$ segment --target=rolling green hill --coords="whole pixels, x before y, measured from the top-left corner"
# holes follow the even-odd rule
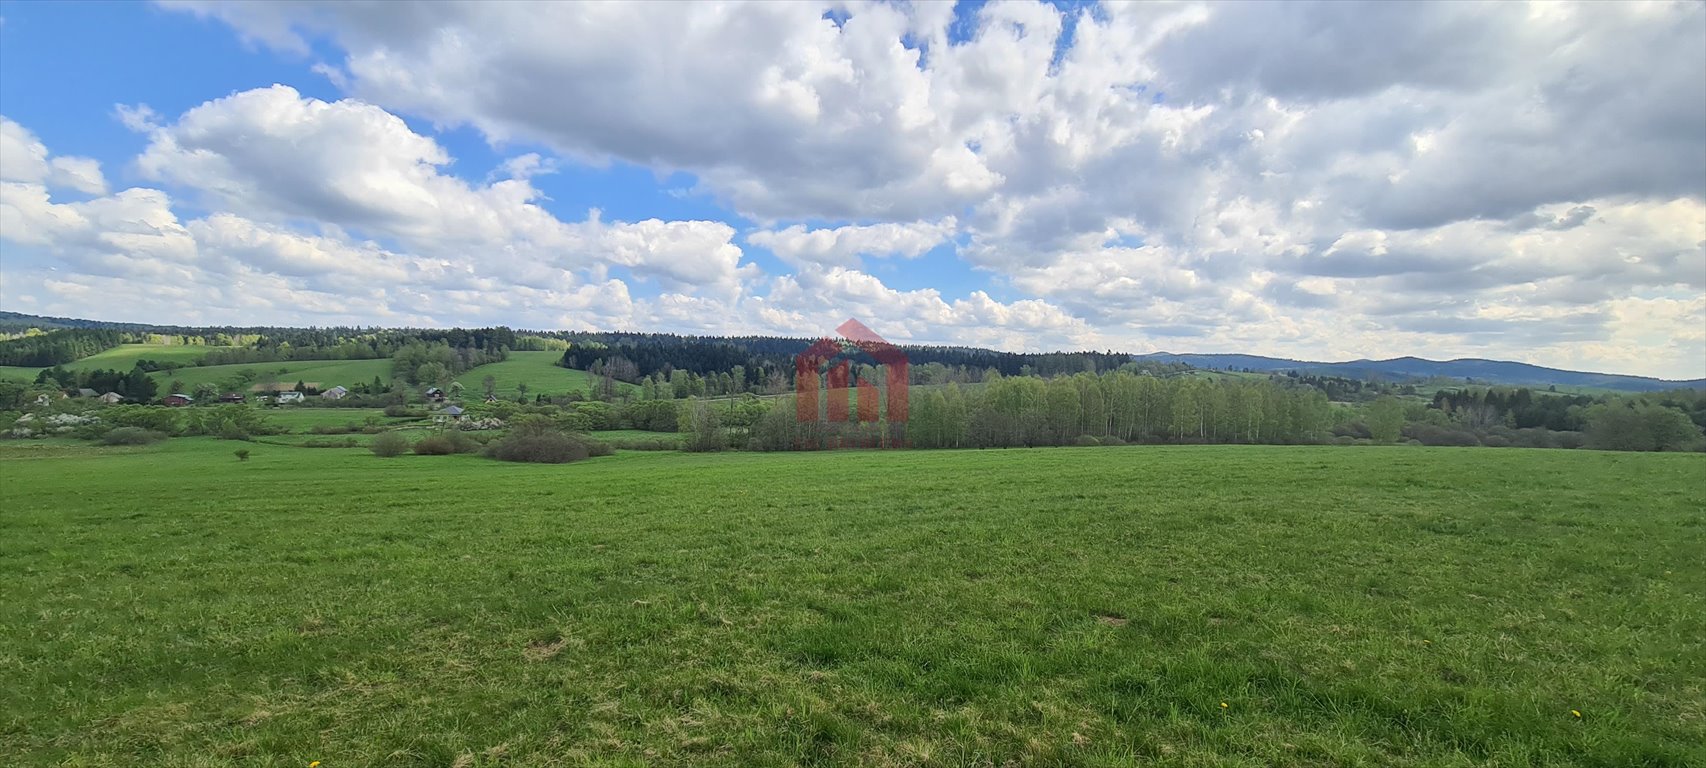
[[[498,396],[512,399],[519,394],[518,384],[526,384],[529,397],[535,394],[560,395],[573,391],[590,392],[594,378],[584,371],[562,368],[555,363],[562,358],[562,352],[512,352],[507,360],[478,367],[456,378],[464,386],[464,398],[478,397],[484,390],[483,380],[488,375],[494,377],[495,391]],[[621,391],[638,392],[638,386],[619,381],[617,385]]]
[[[140,344],[125,344],[64,365],[67,370],[87,370],[110,369],[129,371],[138,360],[147,359],[161,362],[174,361],[189,366],[209,350],[203,346]],[[0,366],[0,377],[29,380],[34,380],[42,369],[37,367]]]
[[[378,359],[330,361],[295,361],[194,367],[152,374],[160,383],[163,393],[171,381],[181,381],[188,390],[202,383],[217,383],[231,379],[245,369],[264,376],[270,375],[279,383],[292,384],[301,381],[325,389],[339,385],[348,387],[358,383],[370,383],[376,376],[387,383],[391,378],[391,359]]]

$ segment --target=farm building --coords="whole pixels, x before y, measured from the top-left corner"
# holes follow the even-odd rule
[[[281,404],[290,403],[298,403],[303,401],[305,396],[302,392],[292,391],[283,391],[278,394],[277,398],[277,402]]]
[[[439,387],[430,387],[425,390],[424,395],[429,401],[441,403],[446,400],[446,395]]]
[[[90,388],[80,388],[76,390],[76,397],[91,398],[98,397],[99,393],[95,390]]]
[[[434,415],[434,423],[442,425],[454,421],[459,421],[465,413],[464,409],[458,406],[452,405],[445,408]]]
[[[341,400],[350,393],[347,388],[340,385],[327,390],[320,395],[325,399],[334,400]]]
[[[176,407],[187,406],[193,404],[194,400],[191,396],[179,393],[174,393],[165,397],[162,401],[164,405]]]
[[[231,392],[223,395],[219,398],[221,403],[242,403],[246,402],[246,396],[240,393]]]
[[[101,402],[108,404],[117,404],[123,400],[122,396],[114,392],[107,392],[107,393],[100,395],[98,399]]]

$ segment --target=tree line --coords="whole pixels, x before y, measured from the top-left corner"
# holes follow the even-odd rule
[[[34,381],[37,386],[61,390],[90,389],[102,394],[113,391],[129,402],[146,402],[152,400],[158,392],[158,383],[139,367],[127,372],[106,369],[73,371],[60,366],[42,370]]]
[[[118,346],[125,341],[125,334],[115,330],[89,329],[69,329],[40,333],[30,333],[14,338],[0,340],[0,366],[49,367],[71,362]]]
[[[794,397],[777,398],[746,430],[746,446],[760,450],[810,450],[857,444],[930,448],[1044,446],[1049,445],[1151,443],[1227,443],[1280,444],[1322,441],[1331,425],[1331,410],[1324,393],[1273,381],[1180,377],[1166,378],[1120,370],[1103,373],[1082,373],[1052,378],[992,374],[979,386],[946,385],[910,388],[906,424],[891,423],[882,409],[887,396],[851,399],[846,424],[798,419]],[[701,428],[718,417],[715,407],[701,413],[689,405],[688,428]]]

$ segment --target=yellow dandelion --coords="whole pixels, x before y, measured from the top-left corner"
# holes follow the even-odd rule
[[[1578,710],[1572,709],[1571,712],[1574,717],[1578,718],[1582,718],[1582,713]]]
[[[1226,709],[1230,707],[1229,706],[1227,702],[1222,701],[1219,705],[1222,709]]]
[[[308,768],[317,768],[321,765],[321,761],[316,760],[309,763]]]

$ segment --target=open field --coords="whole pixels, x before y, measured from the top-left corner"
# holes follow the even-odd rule
[[[138,360],[147,359],[158,361],[177,360],[188,366],[211,349],[205,346],[140,344],[125,344],[63,365],[67,370],[84,370],[113,369],[121,371],[130,371]],[[0,366],[0,377],[33,380],[43,368],[32,367]]]
[[[526,384],[530,398],[534,394],[561,395],[573,391],[590,392],[593,377],[584,371],[562,368],[556,364],[562,357],[563,352],[512,352],[507,360],[474,368],[456,378],[464,385],[464,398],[478,398],[484,391],[483,379],[488,375],[494,378],[495,392],[498,396],[512,399],[519,394],[518,384]],[[639,386],[619,381],[617,386],[620,391],[638,391]]]
[[[193,367],[151,374],[161,385],[163,394],[171,381],[182,381],[188,390],[202,383],[215,383],[232,378],[245,369],[264,375],[269,373],[280,383],[293,385],[298,381],[317,383],[323,388],[341,385],[348,387],[360,383],[370,383],[376,376],[386,383],[392,379],[392,359],[385,358],[358,360],[320,360],[286,361]],[[289,372],[278,373],[282,369]]]
[[[1703,765],[1706,755],[1706,456],[1505,449],[1178,447],[707,455],[630,453],[562,466],[501,464],[473,456],[377,458],[365,451],[256,445],[245,464],[230,455],[240,443],[197,438],[126,450],[54,441],[0,443],[0,673],[0,762],[10,765],[356,766],[758,765]]]

